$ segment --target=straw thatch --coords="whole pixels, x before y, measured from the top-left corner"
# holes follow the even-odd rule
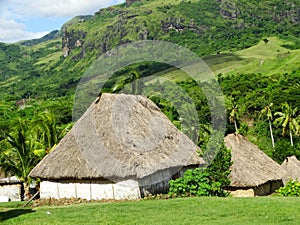
[[[66,179],[98,179],[102,178],[107,179],[142,178],[160,171],[170,168],[178,168],[190,165],[204,164],[203,159],[197,156],[196,151],[199,148],[186,136],[177,129],[160,110],[155,104],[145,97],[139,96],[120,94],[102,94],[88,109],[85,113],[76,123],[68,134],[64,137],[53,151],[48,155],[31,171],[30,176],[49,180]]]
[[[233,187],[242,187],[240,188],[256,187],[267,183],[273,181],[280,181],[282,184],[282,179],[286,173],[282,167],[274,161],[263,152],[255,145],[247,140],[246,138],[240,135],[230,134],[224,138],[225,144],[227,148],[231,149],[232,153],[232,158],[233,164],[231,167],[231,172],[230,176],[231,182],[230,186]]]
[[[2,169],[0,166],[0,179],[8,177],[6,175],[8,174],[5,174],[5,173]]]
[[[283,163],[282,163],[281,167],[287,171],[287,175],[285,176],[283,180],[285,184],[291,179],[300,181],[300,161],[295,157],[297,156],[290,156],[292,157],[287,157]]]

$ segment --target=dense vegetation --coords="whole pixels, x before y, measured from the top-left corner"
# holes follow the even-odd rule
[[[190,169],[185,172],[183,176],[175,180],[172,180],[169,182],[170,186],[168,194],[172,197],[201,196],[215,196],[224,197],[230,194],[224,190],[230,185],[229,173],[230,175],[230,166],[232,165],[231,156],[231,152],[223,144],[221,145],[217,155],[207,168],[202,168]]]
[[[171,0],[141,0],[128,7],[124,4],[100,10],[92,16],[77,17],[65,24],[61,31],[52,33],[43,39],[12,44],[0,43],[0,141],[7,143],[8,135],[15,135],[19,128],[18,121],[33,121],[47,110],[54,114],[58,129],[62,129],[72,122],[72,114],[73,100],[78,83],[91,64],[99,57],[119,45],[144,40],[161,40],[173,42],[189,49],[203,58],[215,73],[226,99],[227,117],[226,133],[238,132],[246,136],[280,164],[286,156],[295,155],[300,157],[299,101],[300,53],[300,14],[300,3],[296,0],[283,1],[279,0],[258,1],[254,0],[191,0],[187,1]],[[174,124],[205,150],[212,130],[210,108],[202,89],[184,73],[168,65],[159,63],[153,62],[144,62],[126,67],[115,73],[99,92],[123,92],[146,95],[158,105]],[[199,118],[190,117],[192,110],[188,103],[191,99]],[[146,78],[153,74],[157,75],[158,80],[147,80]],[[35,136],[35,133],[28,129],[26,136]],[[179,86],[189,97],[179,92]],[[2,149],[9,149],[9,145],[5,145]],[[186,124],[195,124],[188,128]],[[49,147],[43,146],[44,151]]]
[[[0,142],[1,149],[0,156],[0,163],[2,171],[6,172],[17,177],[24,182],[25,190],[25,196],[28,197],[29,186],[33,180],[29,177],[29,173],[38,162],[55,147],[58,142],[66,133],[69,129],[69,126],[59,126],[57,122],[54,114],[49,111],[45,111],[40,113],[31,119],[20,119],[7,131],[2,134],[3,138]]]
[[[294,180],[289,180],[287,184],[283,187],[279,188],[276,192],[277,192],[279,196],[300,197],[300,182],[296,181],[298,180],[292,181]]]

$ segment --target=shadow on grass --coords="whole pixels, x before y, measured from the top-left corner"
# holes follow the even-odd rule
[[[12,209],[4,212],[0,212],[0,222],[8,219],[20,216],[20,215],[34,212],[36,212],[31,209]]]

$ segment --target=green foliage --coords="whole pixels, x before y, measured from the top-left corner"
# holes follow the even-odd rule
[[[30,131],[30,127],[28,121],[20,121],[14,128],[11,132],[6,134],[4,139],[0,142],[0,164],[3,171],[17,176],[20,180],[24,182],[27,188],[30,182],[29,173],[37,163],[41,160],[40,153],[35,152],[41,148],[42,148],[42,144],[32,137]]]
[[[283,196],[296,197],[300,197],[300,182],[297,180],[289,180],[287,184],[283,187],[282,187],[275,191],[277,192],[279,196]]]
[[[179,178],[175,180],[171,180],[169,183],[170,186],[169,191],[169,196],[184,196],[182,197],[191,196],[216,196],[223,197],[228,196],[228,193],[223,189],[230,184],[229,176],[230,172],[230,167],[232,164],[231,159],[231,155],[230,151],[223,145],[217,155],[209,166],[205,169],[203,168],[189,169],[185,171],[184,176]]]
[[[184,174],[184,176],[175,180],[172,180],[168,183],[170,184],[169,195],[174,196],[184,196],[182,197],[191,196],[211,196],[219,189],[220,185],[219,183],[212,183],[209,178],[210,177],[208,173],[199,168],[197,168],[193,170],[187,170]]]
[[[229,177],[230,173],[230,168],[233,162],[231,160],[231,153],[230,149],[226,148],[224,144],[222,143],[219,150],[217,154],[211,163],[206,169],[206,173],[207,171],[210,175],[210,179],[214,182],[217,182],[221,184],[220,188],[223,189],[228,186],[230,185],[230,181]]]
[[[273,102],[272,112],[281,111],[281,106],[285,101],[294,106],[300,106],[300,96],[299,82],[300,72],[298,64],[300,43],[299,36],[300,31],[299,20],[299,1],[293,0],[286,2],[281,0],[263,1],[252,0],[228,1],[193,0],[187,1],[148,1],[135,2],[130,8],[123,4],[100,10],[93,16],[75,18],[65,24],[62,30],[51,34],[43,39],[15,44],[0,44],[0,132],[8,132],[13,123],[19,118],[32,120],[39,113],[47,109],[58,115],[57,122],[61,127],[72,121],[72,97],[82,76],[97,57],[119,45],[129,43],[143,39],[171,41],[189,49],[198,55],[214,62],[216,67],[222,67],[224,62],[228,63],[230,76],[218,75],[222,90],[227,97],[235,100],[237,108],[227,111],[232,123],[227,124],[227,133],[240,131],[244,135],[252,135],[252,140],[271,156],[274,148],[268,144],[271,133],[266,122],[256,120],[259,114],[269,102]],[[139,87],[145,85],[146,95],[155,101],[172,122],[199,145],[204,146],[211,131],[210,122],[211,118],[209,106],[206,99],[198,85],[181,75],[176,75],[176,69],[170,73],[180,87],[191,97],[198,114],[198,118],[181,117],[181,114],[188,115],[192,108],[186,103],[187,98],[177,99],[178,91],[166,84],[166,88],[161,84],[157,85],[156,92],[164,91],[167,98],[176,100],[172,102],[158,94],[148,90],[156,85],[146,82],[140,83],[137,77],[144,78],[169,68],[171,66],[152,62],[144,62],[120,70],[106,83],[105,90],[112,92],[111,87],[117,92],[127,83],[133,82],[129,93],[140,94]],[[279,142],[274,153],[274,158],[278,161],[292,152],[282,144],[289,141],[287,136],[282,138],[278,128],[274,128],[274,140]],[[63,57],[61,37],[66,28],[69,41],[81,40],[82,46],[75,47],[69,43],[70,51],[68,57]],[[235,51],[253,46],[259,42],[263,44],[248,49],[251,54],[240,55]],[[253,64],[241,74],[236,72],[240,66],[248,65],[249,60]],[[18,100],[26,100],[26,107],[22,110],[15,105]],[[273,49],[267,54],[262,54],[258,50],[262,47]],[[195,124],[197,125],[186,129],[185,124]],[[130,72],[137,72],[138,76],[130,77]],[[293,140],[297,146],[299,139],[296,135]],[[265,62],[261,65],[255,61],[261,59]],[[178,105],[182,105],[182,112],[178,111]],[[278,41],[277,45],[273,46],[274,39]]]
[[[53,113],[49,112],[43,112],[35,118],[31,120],[19,120],[5,132],[2,135],[0,143],[0,166],[3,171],[18,177],[25,185],[25,190],[27,193],[31,178],[28,176],[30,172],[45,155],[51,151],[62,137],[68,130],[70,126],[65,127],[62,130],[57,126],[56,119]]]
[[[210,113],[207,101],[200,87],[193,82],[188,81],[184,82],[179,82],[177,83],[169,81],[160,82],[158,80],[150,84],[145,87],[145,91],[143,94],[148,97],[161,108],[162,111],[179,129],[196,143],[198,143],[199,139],[198,134],[199,128],[199,124],[207,123],[205,122],[210,120]]]
[[[267,76],[257,73],[242,74],[231,76],[222,76],[219,80],[223,91],[226,96],[231,96],[236,100],[239,105],[244,105],[248,112],[254,116],[266,106],[269,102],[273,102],[272,112],[280,111],[283,103],[287,102],[295,106],[300,105],[300,100],[297,96],[300,94],[299,89],[297,84],[300,75],[300,71],[287,74],[276,74]]]
[[[37,41],[27,41],[20,44],[0,44],[0,81],[6,82],[0,85],[0,98],[12,95],[19,99],[28,93],[33,91],[32,96],[40,98],[59,97],[74,93],[80,78],[95,59],[100,55],[121,44],[128,43],[144,39],[140,34],[147,33],[148,40],[167,40],[188,48],[200,56],[246,48],[255,45],[261,40],[274,36],[288,41],[288,45],[296,49],[299,44],[299,16],[296,12],[299,7],[299,2],[294,0],[288,4],[279,0],[269,1],[231,1],[226,2],[202,0],[198,1],[157,1],[137,1],[130,7],[124,7],[124,4],[99,10],[94,16],[79,16],[66,23],[61,31],[50,34],[46,37]],[[65,58],[62,55],[62,46],[61,39],[65,28],[68,34],[70,51],[69,56]],[[74,47],[73,41],[80,40],[83,44],[79,47]]]
[[[299,124],[298,119],[299,121],[299,116],[297,116],[297,111],[298,111],[297,107],[293,108],[292,105],[291,105],[286,102],[282,104],[282,111],[280,112],[276,112],[274,115],[279,117],[275,119],[274,124],[277,125],[281,125],[282,127],[282,135],[286,135],[285,134],[287,130],[289,132],[291,145],[293,146],[293,134],[296,134],[297,136],[299,129]]]
[[[293,144],[298,147],[299,141],[299,137],[297,137],[297,119],[295,120],[300,113],[294,109],[297,107],[289,107],[291,106],[299,106],[300,102],[298,97],[299,95],[298,81],[300,76],[299,70],[288,74],[263,75],[258,73],[244,74],[225,76],[219,75],[219,81],[222,88],[223,92],[227,97],[235,99],[239,106],[243,106],[244,110],[239,114],[241,124],[246,123],[248,126],[248,132],[244,133],[250,137],[251,141],[258,145],[260,149],[261,149],[278,162],[282,162],[286,157],[294,154],[299,155],[297,148],[291,148],[288,146],[290,141],[289,129],[290,125],[293,131]],[[289,114],[293,114],[293,116],[288,118],[294,118],[294,122],[290,124],[285,125],[284,134],[288,134],[282,137],[283,127],[279,127],[281,123],[278,123],[278,127],[272,127],[274,119],[273,117],[273,112],[280,112],[279,119],[284,111],[287,116]],[[229,122],[227,125],[227,132],[230,133],[234,132],[234,128]],[[287,117],[282,117],[281,121],[285,124],[288,121],[283,119]],[[282,104],[286,105],[287,101],[289,106],[282,109]],[[274,142],[274,146],[273,148],[271,140],[273,136]],[[264,115],[265,120],[262,120],[262,115]],[[291,108],[294,110],[285,110]]]
[[[280,164],[288,157],[293,156],[300,158],[300,143],[298,143],[294,146],[291,146],[289,142],[288,141],[283,139],[279,139],[276,143],[275,148],[272,154],[272,158]]]
[[[240,111],[241,111],[239,106],[234,98],[230,97],[229,96],[226,100],[226,107],[229,113],[228,119],[229,117],[229,122],[234,124],[235,129],[235,133],[239,133],[239,130],[237,125],[240,115]]]

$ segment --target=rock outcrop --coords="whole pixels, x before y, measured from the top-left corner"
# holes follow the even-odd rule
[[[65,30],[62,39],[62,49],[64,57],[67,57],[72,49],[79,48],[81,48],[81,53],[76,57],[80,58],[84,57],[85,51],[83,44],[85,42],[83,41],[87,34],[86,32],[74,32],[72,29],[69,33],[67,30]]]

